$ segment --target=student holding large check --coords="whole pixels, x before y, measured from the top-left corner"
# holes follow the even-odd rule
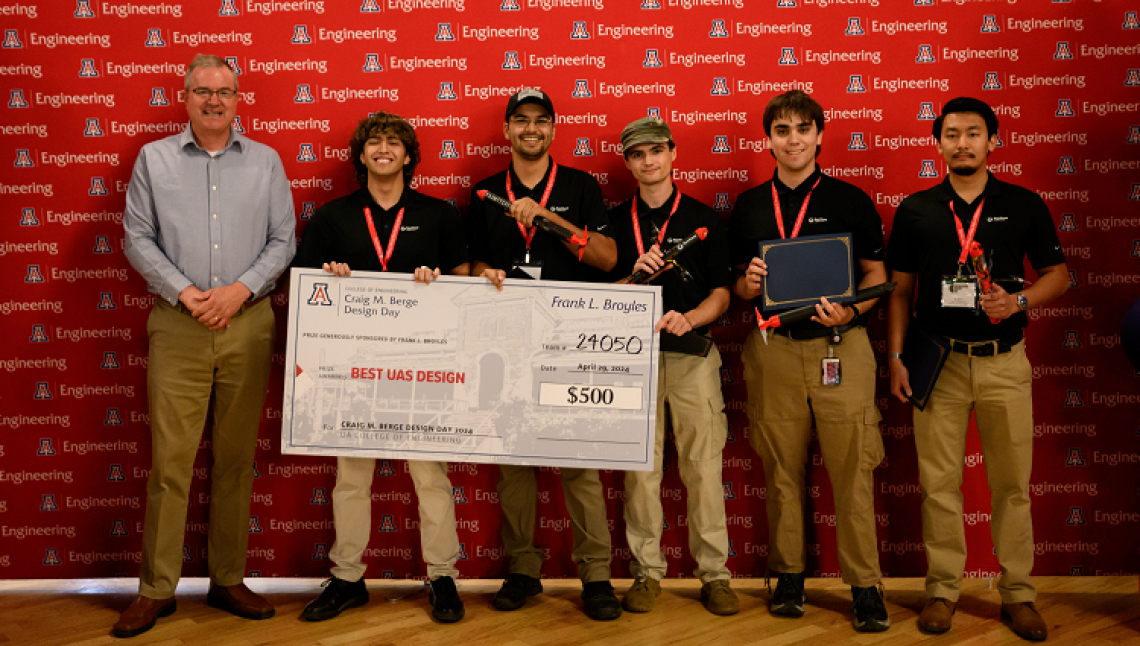
[[[555,135],[555,113],[550,97],[540,90],[524,89],[509,98],[502,130],[512,149],[511,167],[480,182],[473,188],[468,219],[474,276],[483,276],[501,288],[507,273],[557,281],[598,281],[616,264],[615,242],[603,234],[610,226],[599,185],[588,173],[556,164],[547,151]],[[610,583],[611,546],[602,484],[596,469],[561,468],[561,479],[574,537],[573,556],[583,583],[584,612],[594,620],[611,620],[621,616],[621,608]],[[515,610],[525,605],[527,597],[541,593],[540,574],[544,551],[534,545],[538,485],[533,467],[501,464],[498,492],[503,511],[502,539],[510,561],[509,575],[492,602],[498,610]],[[571,232],[577,242],[562,240],[532,225],[538,215]],[[512,204],[508,215],[501,207],[484,202],[477,193],[482,189],[506,197]]]
[[[351,270],[413,274],[417,283],[431,283],[444,270],[453,275],[467,276],[469,269],[466,244],[458,211],[444,201],[418,193],[406,186],[420,159],[418,140],[410,123],[395,115],[380,111],[360,122],[349,144],[360,190],[321,206],[309,223],[294,263],[296,267],[322,268],[335,276],[348,277]],[[363,553],[370,537],[371,485],[375,468],[375,458],[338,456],[337,482],[332,496],[336,539],[330,554],[335,565],[321,595],[306,606],[301,617],[311,621],[329,620],[345,610],[368,602],[369,596],[364,580]],[[419,504],[421,544],[427,566],[433,618],[446,624],[461,620],[465,612],[453,580],[459,576],[455,564],[461,552],[456,527],[453,493],[445,461],[408,461]],[[385,311],[401,309],[398,296],[385,296],[384,307],[359,292],[345,293],[346,306],[365,312],[375,310],[378,321]],[[334,336],[346,331],[339,327],[323,331]],[[330,282],[325,280],[321,294],[328,296]],[[318,305],[318,309],[332,307],[331,302]],[[329,367],[308,365],[316,371]]]

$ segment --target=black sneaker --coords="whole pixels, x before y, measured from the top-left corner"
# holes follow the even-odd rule
[[[456,623],[464,617],[465,611],[463,604],[458,594],[454,580],[450,577],[444,576],[428,582],[429,592],[429,600],[433,607],[432,617],[442,623]]]
[[[302,613],[302,618],[309,621],[321,621],[333,618],[337,616],[347,609],[363,605],[369,601],[369,595],[363,578],[355,582],[349,582],[335,577],[331,577],[322,583],[324,590],[318,598],[307,604]]]
[[[510,573],[506,578],[502,586],[492,599],[492,606],[499,610],[506,611],[517,610],[525,605],[527,597],[541,593],[543,589],[540,580],[523,574]]]
[[[584,584],[581,596],[584,602],[584,611],[589,618],[599,621],[613,620],[621,616],[622,612],[621,605],[616,596],[613,588],[609,581],[595,581]]]
[[[778,583],[769,605],[771,614],[796,618],[804,616],[804,605],[806,598],[804,591],[804,573],[782,573],[778,575]]]
[[[864,632],[884,632],[890,627],[890,620],[884,604],[883,595],[878,587],[859,587],[851,586],[853,599],[852,610],[854,614],[854,626],[857,631]]]

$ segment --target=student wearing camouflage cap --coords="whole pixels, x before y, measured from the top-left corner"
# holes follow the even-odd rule
[[[650,274],[669,267],[649,283],[663,286],[664,314],[654,328],[662,334],[657,399],[656,435],[653,471],[628,471],[625,475],[625,516],[627,540],[634,558],[630,569],[636,579],[622,601],[625,611],[648,612],[653,608],[668,566],[661,548],[663,513],[660,493],[666,425],[672,425],[681,479],[686,486],[690,553],[698,565],[694,574],[702,580],[701,601],[712,614],[729,615],[739,612],[739,600],[728,584],[731,576],[725,564],[729,552],[721,473],[727,426],[720,380],[721,358],[711,338],[709,325],[727,311],[732,278],[727,237],[721,218],[711,208],[684,194],[670,181],[676,150],[669,126],[659,118],[647,117],[630,123],[620,135],[625,164],[639,184],[636,196],[608,211],[618,249],[615,279],[641,270]],[[703,227],[707,237],[685,250],[675,260],[685,273],[663,260],[663,252]],[[683,340],[702,341],[690,347]]]

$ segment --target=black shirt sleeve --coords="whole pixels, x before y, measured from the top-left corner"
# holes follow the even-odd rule
[[[489,235],[487,227],[486,207],[482,199],[477,196],[478,184],[472,190],[470,195],[467,219],[467,243],[469,247],[468,257],[472,263],[482,262],[495,266],[490,256]],[[496,267],[498,269],[508,269],[510,268]]]
[[[1031,266],[1036,270],[1064,263],[1065,259],[1060,243],[1056,226],[1048,208],[1043,199],[1035,193],[1027,191],[1030,196],[1031,204],[1029,208],[1030,213],[1029,236],[1026,247],[1026,252]]]
[[[893,220],[887,255],[887,263],[888,269],[913,274],[917,274],[920,267],[920,260],[919,255],[922,251],[915,242],[913,229],[917,213],[909,207],[905,199],[897,209]]]
[[[331,215],[325,208],[317,210],[307,225],[301,238],[301,242],[292,263],[293,267],[320,269],[325,262],[338,260],[329,256],[329,234],[327,225]]]
[[[875,261],[881,261],[885,259],[885,247],[882,222],[873,202],[863,191],[856,189],[853,193],[854,207],[857,217],[857,229],[852,232],[855,238],[853,251],[856,258]]]
[[[701,244],[705,245],[707,253],[705,255],[706,264],[705,269],[706,285],[710,291],[717,288],[730,286],[733,279],[732,265],[730,263],[729,238],[720,216],[714,213],[709,220],[708,229],[708,237]]]
[[[453,206],[445,202],[441,217],[441,223],[439,241],[439,257],[441,261],[441,272],[450,273],[457,267],[469,261],[468,247],[461,216]]]
[[[592,175],[586,174],[583,189],[579,203],[581,217],[580,221],[584,223],[589,231],[594,231],[612,237],[613,233],[610,229],[610,221],[601,189],[597,182]]]
[[[728,232],[729,242],[730,262],[733,267],[750,263],[752,259],[758,255],[758,241],[755,237],[751,220],[756,217],[752,198],[753,191],[749,190],[740,195],[731,213]]]

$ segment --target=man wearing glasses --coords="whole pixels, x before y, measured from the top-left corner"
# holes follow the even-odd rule
[[[484,276],[500,289],[507,272],[543,280],[602,281],[617,261],[616,244],[604,234],[610,224],[598,182],[589,173],[556,164],[547,151],[555,137],[555,112],[550,98],[543,91],[527,88],[510,97],[502,133],[512,146],[511,166],[473,186],[468,217],[472,276]],[[560,468],[561,478],[574,541],[572,553],[582,583],[585,614],[596,620],[611,620],[621,616],[621,608],[610,583],[611,548],[603,489],[597,469]],[[502,540],[510,561],[508,577],[491,602],[496,609],[508,611],[522,608],[528,597],[543,591],[539,578],[545,551],[534,545],[537,498],[535,467],[500,464],[498,494],[503,513]],[[575,241],[563,241],[532,226],[538,214],[573,233]],[[481,189],[506,197],[513,203],[509,214],[477,197]]]
[[[231,130],[238,100],[238,79],[223,58],[199,54],[186,69],[185,103],[191,124],[182,133],[145,145],[137,158],[127,194],[124,221],[127,258],[158,297],[148,320],[149,351],[148,388],[152,442],[152,468],[148,482],[139,594],[112,629],[116,637],[142,634],[176,609],[174,593],[180,576],[187,509],[192,470],[208,410],[213,403],[211,498],[208,545],[210,585],[207,604],[249,619],[272,618],[274,606],[243,585],[256,438],[267,389],[274,342],[274,314],[266,297],[295,253],[294,212],[290,188],[277,152]]]

